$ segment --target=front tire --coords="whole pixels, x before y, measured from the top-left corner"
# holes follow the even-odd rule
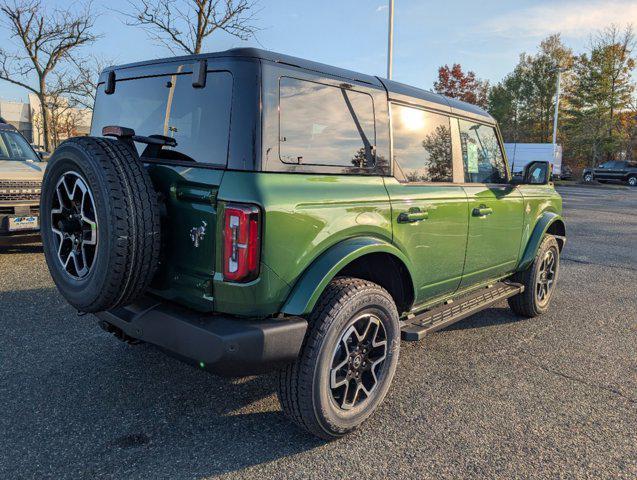
[[[633,187],[637,186],[637,176],[633,175],[631,175],[628,179],[627,183],[628,183],[629,186]]]
[[[550,303],[558,278],[560,254],[559,246],[555,237],[548,235],[542,241],[532,265],[525,270],[514,275],[511,279],[516,282],[523,284],[525,288],[523,292],[508,299],[509,306],[516,314],[531,318],[543,314],[548,310]]]
[[[308,332],[298,360],[280,372],[278,394],[284,413],[300,427],[321,438],[331,440],[342,436],[354,430],[368,418],[385,398],[396,370],[399,353],[400,329],[397,310],[394,301],[387,291],[372,282],[354,278],[344,277],[333,280],[327,287],[310,316]]]

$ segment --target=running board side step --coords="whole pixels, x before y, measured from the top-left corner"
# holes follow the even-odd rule
[[[470,316],[494,304],[524,291],[524,286],[518,283],[506,282],[498,282],[458,298],[408,319],[402,323],[401,332],[401,339],[407,341],[420,341],[426,334],[434,332]]]

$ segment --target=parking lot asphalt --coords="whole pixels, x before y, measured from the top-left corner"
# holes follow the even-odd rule
[[[569,241],[563,255],[558,289],[550,312],[534,320],[518,319],[503,303],[416,343],[402,343],[400,366],[388,398],[372,419],[350,437],[328,443],[310,437],[287,422],[276,401],[274,375],[237,380],[221,379],[185,365],[146,345],[128,346],[99,329],[91,316],[78,317],[54,289],[39,246],[0,246],[0,478],[138,478],[143,479],[268,478],[637,478],[637,190],[606,190],[591,188],[562,188]]]

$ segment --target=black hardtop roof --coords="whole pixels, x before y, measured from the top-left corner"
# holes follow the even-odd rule
[[[489,113],[477,106],[422,89],[379,77],[370,75],[300,58],[256,48],[236,48],[223,51],[158,59],[108,67],[102,73],[101,79],[109,70],[119,70],[172,63],[192,63],[202,60],[214,58],[248,58],[264,60],[298,67],[304,69],[368,84],[387,89],[390,94],[404,95],[443,106],[447,109],[466,112],[493,120]]]

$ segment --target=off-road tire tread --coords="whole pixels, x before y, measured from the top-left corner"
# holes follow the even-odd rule
[[[543,257],[547,249],[551,246],[555,246],[559,254],[559,247],[557,241],[553,235],[546,235],[543,239],[537,251],[536,256],[532,264],[525,270],[517,273],[511,277],[511,281],[524,285],[524,292],[513,296],[508,299],[508,303],[511,309],[517,314],[529,318],[533,318],[543,313],[537,309],[534,296],[535,296],[535,267],[538,259]]]
[[[159,211],[156,192],[148,174],[138,156],[126,144],[113,139],[90,137],[78,137],[63,142],[83,151],[95,161],[98,168],[102,170],[107,186],[109,198],[106,202],[110,207],[108,218],[111,222],[113,245],[109,253],[111,270],[107,277],[107,281],[97,299],[93,299],[84,306],[78,306],[80,310],[91,313],[107,310],[131,303],[147,289],[158,267],[161,244]]]
[[[295,423],[312,434],[325,439],[334,439],[349,432],[345,431],[335,433],[326,431],[315,418],[312,396],[312,386],[314,371],[322,341],[332,325],[338,312],[350,299],[353,295],[363,290],[368,289],[374,292],[383,292],[390,298],[389,293],[377,284],[366,280],[348,277],[337,277],[328,284],[308,319],[308,332],[304,340],[299,357],[296,361],[279,372],[278,395],[280,403],[285,414]]]

